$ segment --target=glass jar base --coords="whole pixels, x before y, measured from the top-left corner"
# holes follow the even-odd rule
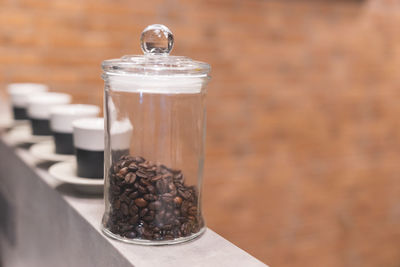
[[[106,228],[102,226],[101,229],[103,233],[107,236],[117,240],[120,241],[127,243],[141,245],[158,246],[176,244],[187,242],[199,237],[206,231],[206,227],[205,226],[200,229],[197,233],[193,233],[192,235],[169,240],[157,240],[135,239],[129,239],[115,234]]]

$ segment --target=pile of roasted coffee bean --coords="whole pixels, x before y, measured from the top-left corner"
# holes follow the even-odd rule
[[[202,218],[197,208],[198,200],[197,191],[194,186],[188,186],[184,184],[184,177],[181,171],[168,168],[166,166],[148,161],[141,157],[123,156],[111,166],[109,179],[110,184],[108,197],[111,204],[111,208],[106,225],[109,230],[113,233],[130,239],[137,238],[152,240],[169,240],[190,235],[197,232],[202,228],[203,224]]]

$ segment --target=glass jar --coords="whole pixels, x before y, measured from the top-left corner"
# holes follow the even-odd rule
[[[120,59],[105,60],[102,65],[105,84],[105,210],[102,223],[103,232],[107,235],[122,241],[143,244],[170,244],[182,242],[195,238],[204,232],[205,226],[201,208],[201,193],[204,157],[206,111],[205,102],[206,91],[205,87],[209,79],[210,65],[184,57],[169,56],[173,43],[173,36],[169,29],[162,25],[150,25],[141,34],[141,45],[144,55],[138,56],[125,56]]]

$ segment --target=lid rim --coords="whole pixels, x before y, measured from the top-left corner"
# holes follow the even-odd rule
[[[129,75],[154,76],[154,75],[179,77],[180,76],[185,77],[200,76],[202,77],[207,76],[211,69],[210,65],[204,62],[193,60],[187,57],[177,56],[155,55],[126,55],[119,59],[110,59],[102,61],[102,68],[105,74],[113,73],[114,74]]]
[[[141,73],[127,72],[119,72],[105,71],[104,70],[103,75],[123,76],[125,76],[142,77],[146,77],[153,76],[152,78],[156,79],[159,78],[174,78],[181,79],[200,78],[204,78],[211,77],[208,73],[196,74],[181,74],[183,73],[175,74],[164,74],[160,73],[154,74]]]

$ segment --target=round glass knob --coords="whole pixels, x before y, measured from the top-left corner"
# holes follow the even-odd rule
[[[173,35],[171,31],[165,26],[160,24],[154,24],[146,27],[143,31],[141,35],[141,47],[144,54],[157,55],[163,54],[168,55],[172,49],[174,41]]]

